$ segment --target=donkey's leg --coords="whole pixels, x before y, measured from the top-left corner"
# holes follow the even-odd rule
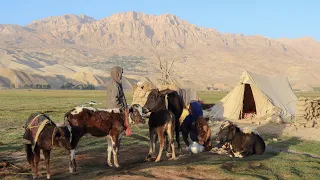
[[[43,150],[43,152],[45,159],[46,166],[47,172],[47,179],[50,179],[50,174],[51,176],[50,169],[50,150]]]
[[[34,179],[38,177],[39,175],[40,177],[40,173],[38,171],[38,167],[40,159],[40,147],[37,145],[35,145],[34,152],[34,172],[33,177]]]
[[[154,155],[154,151],[155,147],[154,148],[155,144],[155,134],[154,130],[149,128],[150,143],[149,148],[149,152],[147,158],[146,156],[146,161],[149,161],[152,157]]]
[[[108,135],[107,138],[108,149],[106,150],[108,151],[107,158],[107,163],[111,168],[113,165],[111,161],[111,158],[112,148],[113,150],[112,145],[112,139],[110,135]]]
[[[117,148],[118,141],[118,137],[119,136],[115,135],[110,136],[112,137],[112,142],[113,152],[113,156],[114,164],[117,168],[119,167],[117,155],[118,151],[118,146]]]
[[[162,154],[164,146],[164,132],[163,127],[159,127],[161,128],[157,128],[157,133],[159,138],[160,144],[159,152],[157,157],[155,161],[155,162],[159,162],[161,159]]]
[[[176,158],[175,152],[174,141],[174,137],[173,139],[174,135],[174,129],[173,124],[169,124],[168,127],[167,132],[170,144],[172,151],[172,158],[169,159],[171,160],[175,160]]]
[[[76,137],[75,135],[72,136],[71,147],[72,149],[70,151],[70,156],[69,169],[70,173],[76,172],[76,164],[75,157],[77,145],[79,143],[80,137]]]

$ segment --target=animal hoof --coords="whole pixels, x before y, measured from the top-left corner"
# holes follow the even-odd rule
[[[172,153],[166,153],[166,157],[169,158],[172,156]]]
[[[113,164],[111,162],[107,162],[107,163],[109,167],[113,167]]]
[[[169,160],[177,160],[177,158],[169,158]]]
[[[50,175],[47,175],[47,179],[50,179]]]
[[[36,179],[38,176],[37,175],[33,175],[33,179]]]
[[[117,164],[115,164],[115,167],[117,168],[121,167]]]
[[[156,159],[155,162],[160,162],[160,159]]]
[[[70,173],[74,173],[75,171],[75,169],[70,167],[69,166],[69,171]]]

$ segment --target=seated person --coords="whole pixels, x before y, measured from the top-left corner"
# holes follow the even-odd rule
[[[203,116],[203,111],[200,103],[196,101],[194,101],[190,103],[189,110],[189,114],[184,120],[181,126],[182,136],[188,148],[190,144],[188,140],[188,135],[189,135],[191,140],[194,141],[198,141],[197,132],[196,125],[195,127],[195,122],[199,117]]]

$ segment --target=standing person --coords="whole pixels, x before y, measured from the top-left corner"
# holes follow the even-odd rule
[[[126,99],[124,93],[122,85],[122,78],[123,70],[121,67],[117,66],[113,67],[112,66],[110,73],[111,79],[107,86],[107,107],[108,109],[119,108],[125,112],[125,118],[126,134],[128,137],[131,133],[131,131],[129,127],[128,118],[128,108]]]

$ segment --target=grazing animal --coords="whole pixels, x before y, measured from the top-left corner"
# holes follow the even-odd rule
[[[146,159],[146,160],[150,160],[153,156],[155,153],[156,134],[158,136],[160,143],[160,147],[158,155],[155,161],[156,162],[160,161],[163,150],[164,144],[165,132],[168,136],[168,137],[172,152],[172,159],[174,160],[176,159],[174,145],[174,140],[173,138],[174,134],[175,122],[175,118],[174,114],[170,111],[166,109],[161,109],[151,113],[150,116],[148,124],[149,125],[150,143],[149,153]]]
[[[38,171],[38,167],[40,159],[40,151],[42,149],[45,160],[47,171],[47,179],[50,179],[51,174],[50,171],[50,156],[51,150],[55,147],[63,147],[68,150],[70,150],[71,146],[69,142],[70,138],[70,133],[66,127],[57,127],[55,123],[45,114],[41,113],[34,113],[29,116],[26,122],[25,126],[24,141],[25,150],[27,157],[28,162],[31,166],[33,177],[34,179],[39,175]],[[33,144],[34,148],[32,149]]]
[[[229,153],[231,157],[238,157],[240,158],[249,156],[254,154],[261,155],[264,153],[265,149],[265,143],[261,136],[256,132],[252,131],[248,129],[241,129],[231,122],[229,121],[224,121],[220,127],[220,131],[217,135],[217,141],[219,141],[221,145],[222,144],[229,143]]]
[[[117,156],[119,151],[121,138],[125,130],[126,130],[124,113],[121,112],[121,109],[100,109],[80,107],[76,107],[65,114],[65,124],[67,124],[71,130],[72,139],[71,144],[72,148],[70,152],[70,161],[69,168],[70,172],[76,172],[75,150],[79,141],[82,136],[86,134],[90,134],[96,137],[107,137],[108,147],[108,158],[107,162],[110,167],[114,166],[111,162],[111,151],[113,154],[113,159],[115,167],[119,167]],[[140,123],[144,124],[145,122],[141,115],[142,113],[142,107],[138,105],[132,105],[129,109],[129,121],[131,124],[136,123]]]
[[[150,93],[147,98],[147,100],[144,106],[147,109],[152,112],[159,111],[157,110],[163,109],[167,109],[173,113],[175,117],[175,138],[178,145],[179,154],[180,153],[182,153],[182,150],[180,142],[180,122],[179,120],[183,110],[184,106],[185,106],[183,100],[179,94],[175,91],[170,90],[168,89],[161,91],[157,89],[152,89]],[[168,144],[167,135],[166,137],[166,149],[168,153]]]

